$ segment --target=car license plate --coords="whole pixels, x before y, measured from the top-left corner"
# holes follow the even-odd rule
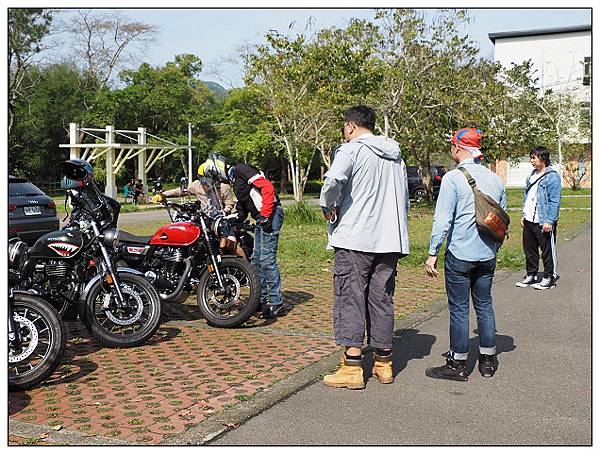
[[[27,215],[37,215],[42,213],[41,207],[39,206],[34,206],[30,207],[24,207],[24,214]]]

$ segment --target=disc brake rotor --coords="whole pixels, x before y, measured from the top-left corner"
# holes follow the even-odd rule
[[[228,309],[236,304],[240,296],[241,290],[240,292],[241,286],[239,280],[234,275],[228,274],[222,274],[222,280],[226,289],[226,293],[221,293],[220,290],[213,290],[209,298],[209,301],[221,309]]]
[[[105,313],[108,319],[115,324],[122,326],[130,325],[139,320],[143,313],[143,300],[133,287],[123,284],[121,288],[122,293],[131,297],[128,302],[130,310],[135,303],[136,307],[135,313],[130,318],[123,318],[124,315],[112,313],[118,311],[118,309],[105,309]]]
[[[27,339],[29,343],[24,351],[17,355],[14,354],[9,351],[9,363],[16,363],[20,362],[29,357],[38,345],[38,333],[37,329],[32,321],[27,318],[17,314],[15,314],[14,317],[15,323],[19,324],[19,329],[26,327],[29,331],[29,338]],[[23,336],[24,340],[27,337]]]

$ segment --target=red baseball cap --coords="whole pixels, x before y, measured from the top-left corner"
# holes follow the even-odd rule
[[[482,137],[481,130],[474,128],[463,128],[456,131],[452,137],[451,142],[453,144],[469,151],[473,157],[473,158],[482,157],[483,155],[480,150],[480,146]]]

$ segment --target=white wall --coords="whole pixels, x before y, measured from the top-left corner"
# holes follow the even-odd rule
[[[535,75],[538,79],[538,86],[549,89],[558,90],[565,88],[575,88],[581,101],[591,101],[591,87],[583,85],[584,66],[583,65],[584,57],[591,57],[591,32],[585,31],[583,32],[561,33],[545,35],[500,38],[496,38],[494,59],[509,69],[512,63],[520,64],[524,61],[531,59]],[[524,182],[532,169],[528,156],[518,165],[508,165],[506,187],[524,187]]]
[[[563,88],[580,87],[583,96],[589,97],[590,87],[582,85],[584,57],[591,57],[591,32],[574,32],[545,35],[504,38],[496,38],[495,43],[495,60],[508,68],[513,62],[519,64],[528,59],[532,59],[533,69],[538,70],[534,75],[540,79],[538,83],[543,87],[556,89]]]
[[[525,187],[525,183],[526,179],[531,173],[533,169],[531,164],[528,159],[527,161],[523,161],[516,164],[512,164],[508,163],[507,176],[506,187],[513,188],[521,188]],[[557,165],[550,166],[555,170],[557,170]]]

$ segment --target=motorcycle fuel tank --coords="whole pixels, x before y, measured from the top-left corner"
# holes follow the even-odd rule
[[[44,235],[37,240],[30,250],[29,257],[34,258],[56,259],[59,258],[68,259],[76,257],[80,252],[84,242],[82,233],[76,230],[59,230]]]
[[[199,227],[195,224],[190,222],[177,222],[159,228],[150,241],[150,245],[180,246],[187,246],[192,244],[199,238],[201,231]]]

